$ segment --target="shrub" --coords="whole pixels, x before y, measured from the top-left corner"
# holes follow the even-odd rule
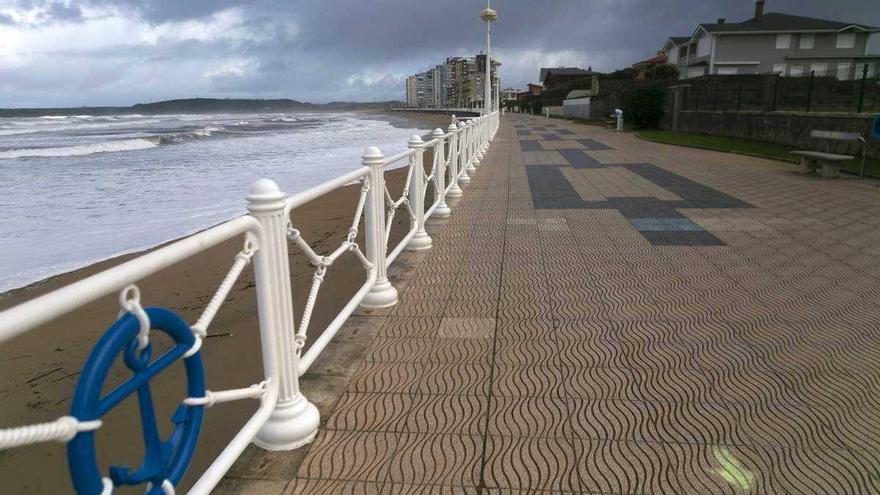
[[[607,75],[607,78],[612,79],[635,79],[638,73],[635,69],[629,68],[623,68],[615,71]]]
[[[624,96],[623,101],[624,119],[629,122],[631,126],[637,129],[654,128],[658,127],[661,118],[664,112],[664,105],[665,89],[662,84],[653,84],[635,88]]]
[[[668,64],[662,64],[649,68],[645,73],[646,79],[653,80],[677,80],[679,77],[679,69],[676,65]]]

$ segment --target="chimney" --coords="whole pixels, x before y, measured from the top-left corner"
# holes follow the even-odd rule
[[[725,18],[718,18],[717,23],[718,24],[724,24],[726,20]]]
[[[754,20],[759,22],[762,21],[764,13],[765,0],[758,0],[757,2],[756,0],[755,16]]]

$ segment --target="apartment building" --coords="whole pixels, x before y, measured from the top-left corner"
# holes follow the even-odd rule
[[[481,104],[483,99],[486,57],[485,53],[471,57],[450,57],[443,63],[427,71],[407,77],[406,98],[407,105],[422,108],[463,107]],[[497,77],[497,71],[500,64],[497,60],[492,60],[491,72],[493,79]]]

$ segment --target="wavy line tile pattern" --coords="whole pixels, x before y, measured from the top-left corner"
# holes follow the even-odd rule
[[[431,232],[435,243],[387,319],[308,453],[288,491],[292,493],[388,493],[843,494],[880,493],[880,251],[880,206],[874,189],[853,181],[800,177],[784,166],[751,158],[653,144],[597,128],[522,116],[505,117],[499,135],[446,225]],[[655,205],[646,195],[674,201],[684,185],[699,193],[680,213],[719,238],[716,245],[652,245],[630,222]],[[563,197],[570,188],[541,190],[543,208],[535,208],[529,176],[560,166],[563,155],[579,159],[577,193],[610,199],[625,193],[637,197],[622,209],[572,208],[582,197]],[[645,188],[645,173],[653,182],[670,191]],[[613,168],[617,162],[643,164],[637,169]],[[653,226],[637,220],[647,233]]]

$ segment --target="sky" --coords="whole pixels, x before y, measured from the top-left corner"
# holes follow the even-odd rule
[[[175,98],[204,97],[287,98],[318,103],[333,101],[379,101],[404,98],[405,77],[443,62],[446,57],[473,55],[485,48],[485,26],[477,15],[486,4],[477,0],[0,0],[0,107],[27,107],[124,105]],[[502,86],[519,88],[537,80],[540,67],[575,66],[609,72],[654,55],[669,36],[690,36],[698,23],[725,17],[730,23],[752,17],[755,2],[748,0],[493,0],[500,19],[493,24],[493,57],[501,61]],[[768,0],[766,10],[880,26],[880,13],[875,0]],[[880,36],[874,35],[871,51],[880,53]]]

